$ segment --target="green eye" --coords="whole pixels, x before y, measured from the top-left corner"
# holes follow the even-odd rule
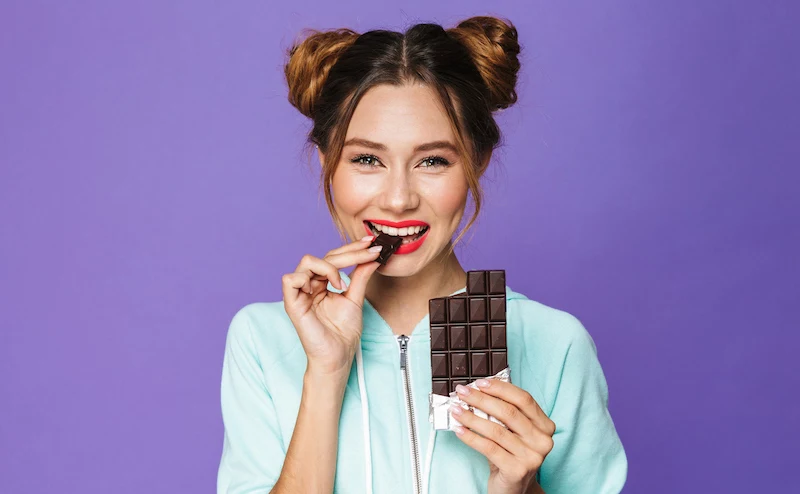
[[[366,167],[372,167],[376,166],[377,157],[370,155],[359,155],[350,160],[352,163],[365,166]]]
[[[422,167],[426,168],[430,168],[445,167],[450,165],[449,161],[439,156],[432,156],[424,159],[422,163],[430,163]]]

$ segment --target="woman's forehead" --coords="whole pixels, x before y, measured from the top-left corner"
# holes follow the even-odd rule
[[[440,140],[454,142],[452,128],[446,113],[436,93],[429,87],[417,84],[399,86],[381,85],[372,88],[361,98],[350,122],[345,140],[357,138],[384,144],[390,147],[415,146],[419,143]]]

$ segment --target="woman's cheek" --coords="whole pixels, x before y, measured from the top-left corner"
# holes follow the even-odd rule
[[[451,184],[442,183],[441,186],[430,192],[429,198],[431,198],[432,204],[439,216],[454,216],[465,208],[468,189],[465,187],[455,187]]]
[[[355,215],[369,205],[370,201],[379,193],[379,188],[370,177],[360,176],[344,173],[337,173],[332,182],[332,188],[335,201],[341,213],[350,214]]]

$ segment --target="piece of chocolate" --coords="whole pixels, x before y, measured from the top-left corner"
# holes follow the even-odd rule
[[[505,271],[501,270],[471,271],[467,273],[467,291],[449,297],[430,299],[429,311],[431,342],[432,388],[434,394],[448,396],[458,384],[465,385],[477,379],[495,375],[507,368],[506,310],[505,295]]]
[[[377,245],[381,245],[382,249],[377,260],[381,265],[385,265],[388,259],[399,247],[402,243],[402,237],[389,235],[384,233],[381,233],[375,238],[369,246],[370,247]]]

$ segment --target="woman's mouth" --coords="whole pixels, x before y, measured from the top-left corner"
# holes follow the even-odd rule
[[[395,252],[395,254],[408,254],[418,249],[424,241],[430,228],[430,225],[414,222],[418,224],[399,227],[390,226],[376,222],[365,220],[364,222],[365,228],[369,234],[377,236],[383,233],[393,236],[402,237],[403,239],[402,243]]]

